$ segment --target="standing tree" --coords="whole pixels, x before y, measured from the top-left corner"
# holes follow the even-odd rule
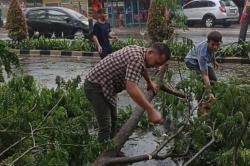
[[[10,7],[8,11],[7,19],[7,23],[6,27],[8,31],[8,34],[11,39],[15,41],[20,41],[27,38],[28,34],[26,21],[20,4],[19,0],[12,0],[10,6]]]
[[[166,0],[152,0],[150,5],[149,12],[147,28],[149,36],[152,42],[161,42],[164,40],[170,41],[169,40],[173,39],[174,32],[174,28],[181,27],[183,28],[185,23],[185,19],[184,15],[180,12],[177,12],[178,6],[178,1],[176,0],[170,0],[172,1]]]

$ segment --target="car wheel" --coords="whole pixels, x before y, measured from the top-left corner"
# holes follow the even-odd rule
[[[214,26],[215,20],[213,17],[209,16],[207,16],[206,18],[205,16],[204,23],[205,27],[210,28],[212,28]]]
[[[75,32],[73,37],[75,38],[73,39],[83,39],[85,36],[82,30],[79,30]]]
[[[226,27],[230,27],[231,25],[231,23],[230,22],[227,22],[223,23],[223,26]]]

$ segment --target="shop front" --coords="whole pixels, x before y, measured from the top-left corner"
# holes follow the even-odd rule
[[[146,23],[148,15],[148,11],[150,4],[150,0],[108,0],[104,2],[104,7],[108,9],[109,16],[111,25],[116,27],[120,27],[124,26],[128,27],[135,26],[142,26]]]

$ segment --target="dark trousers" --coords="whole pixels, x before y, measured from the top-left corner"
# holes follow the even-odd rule
[[[100,53],[101,60],[102,59],[104,59],[108,54],[104,52],[102,53]]]
[[[217,81],[217,78],[213,68],[210,66],[208,66],[208,74],[210,81],[213,81],[211,82],[216,81]],[[193,65],[192,63],[188,62],[186,62],[186,66],[191,70],[192,70],[196,71],[200,73],[200,69],[199,65]]]
[[[84,87],[85,92],[86,96],[91,103],[93,107],[96,117],[98,125],[98,138],[100,142],[111,139],[115,135],[116,129],[117,116],[117,112],[116,107],[109,103],[103,94],[102,88],[99,84],[90,82],[91,81],[85,80]]]

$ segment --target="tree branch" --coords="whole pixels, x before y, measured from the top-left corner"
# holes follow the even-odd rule
[[[0,158],[2,155],[5,154],[6,152],[9,151],[11,148],[15,147],[18,144],[24,140],[28,138],[33,137],[32,139],[33,139],[33,144],[34,144],[34,139],[33,139],[34,138],[34,134],[37,131],[43,128],[39,128],[46,120],[53,110],[55,109],[59,104],[60,103],[64,96],[61,97],[60,99],[58,100],[58,102],[56,103],[56,105],[53,106],[53,108],[46,114],[45,118],[43,120],[34,130],[33,129],[31,129],[33,131],[33,136],[32,136],[32,134],[31,134],[31,136],[26,136],[26,137],[21,138],[20,140],[17,141],[14,144],[11,145],[3,151],[0,153]],[[8,132],[5,130],[0,131],[0,132],[3,132],[4,131],[4,132]],[[11,132],[14,132],[14,131],[11,131]],[[32,132],[31,133],[32,133]]]
[[[235,166],[238,164],[236,162],[237,158],[237,152],[240,145],[241,141],[243,137],[247,131],[247,128],[249,124],[250,120],[250,116],[249,116],[242,131],[238,140],[235,146],[234,145],[233,158],[232,165]]]
[[[165,158],[162,157],[157,155],[168,143],[181,133],[181,132],[184,128],[184,126],[181,126],[175,134],[173,135],[168,139],[163,142],[150,154],[146,154],[138,156],[128,157],[121,157],[107,158],[103,158],[102,161],[103,162],[102,165],[106,165],[119,164],[124,163],[122,164],[129,163],[133,163],[141,161],[149,160],[154,159],[162,159],[162,160],[172,156],[172,155],[174,156],[177,154],[169,154],[165,156]]]
[[[21,159],[21,158],[34,149],[44,146],[51,145],[51,143],[48,143],[44,144],[33,146],[32,147],[28,149],[24,152],[11,163],[10,166],[14,166],[15,163]]]
[[[209,127],[211,131],[212,137],[211,141],[209,142],[201,149],[190,159],[185,163],[184,164],[183,166],[187,166],[193,161],[202,153],[211,145],[215,142],[215,121],[213,124],[213,129],[210,128],[212,127]]]
[[[168,139],[161,143],[156,149],[157,150],[154,150],[151,154],[152,156],[156,156],[167,144],[177,136],[181,133],[184,128],[184,126],[181,126],[174,135],[173,135]]]
[[[13,147],[15,146],[27,138],[29,137],[22,137],[21,139],[17,141],[13,144],[11,145],[3,151],[0,153],[0,157],[8,151]]]
[[[164,85],[160,85],[160,89],[163,91],[168,93],[169,94],[182,98],[184,98],[184,99],[188,97],[186,95],[171,88],[168,88],[168,87]]]
[[[29,122],[30,127],[31,131],[31,135],[33,143],[33,146],[36,146],[34,135],[34,133],[31,123]]]
[[[180,154],[174,154],[170,153],[169,155],[169,153],[165,155],[158,155],[154,158],[157,160],[163,160],[170,157],[175,158],[179,157],[183,157],[187,155],[189,151],[190,145],[188,145],[184,153]]]
[[[41,126],[47,119],[49,116],[55,109],[60,103],[62,100],[64,96],[64,94],[53,107],[46,115],[43,120],[37,127],[37,128]]]

